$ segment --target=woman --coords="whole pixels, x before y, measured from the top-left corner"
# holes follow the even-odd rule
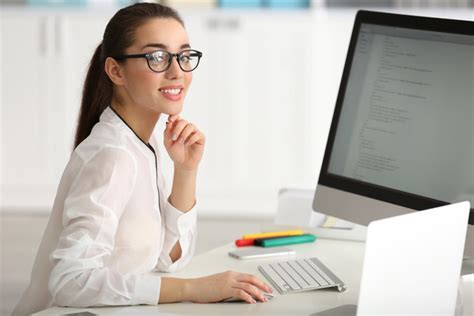
[[[196,240],[196,214],[195,187],[197,170],[205,145],[205,136],[196,126],[180,118],[184,98],[192,80],[192,72],[198,65],[201,53],[191,49],[182,20],[174,10],[157,4],[141,3],[124,8],[117,12],[105,29],[103,40],[94,53],[85,82],[74,150],[62,177],[49,221],[34,264],[30,284],[14,311],[14,315],[30,314],[54,305],[79,307],[113,305],[155,304],[187,300],[197,302],[216,302],[232,297],[255,303],[255,299],[267,301],[262,292],[271,292],[271,288],[254,276],[231,271],[195,279],[179,279],[159,276],[150,272],[154,270],[172,272],[186,265],[193,254]],[[164,145],[175,166],[171,194],[167,193],[160,168],[157,142],[153,136],[153,129],[162,114],[169,116],[163,135]]]

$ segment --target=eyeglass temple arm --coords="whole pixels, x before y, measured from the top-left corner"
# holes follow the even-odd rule
[[[130,55],[121,55],[113,57],[113,58],[118,60],[130,58],[144,58],[148,57],[146,55],[148,54],[134,54]]]

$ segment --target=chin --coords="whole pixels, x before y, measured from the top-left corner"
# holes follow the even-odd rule
[[[175,115],[181,113],[183,109],[183,102],[171,102],[167,100],[160,100],[160,102],[157,102],[154,106],[154,110],[160,113],[168,115]]]
[[[169,115],[176,115],[181,113],[183,108],[182,104],[178,106],[176,105],[168,107],[165,109],[164,113],[165,113]]]

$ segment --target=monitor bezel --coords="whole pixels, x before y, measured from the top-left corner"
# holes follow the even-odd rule
[[[359,10],[356,16],[346,58],[333,116],[329,133],[318,183],[326,186],[397,205],[416,210],[423,210],[449,204],[449,202],[438,200],[361,181],[327,172],[333,147],[348,81],[356,44],[360,29],[361,24],[371,24],[421,30],[441,32],[468,35],[474,35],[474,22],[439,18],[415,16],[363,10]],[[474,225],[474,205],[471,205],[469,220],[469,224]]]

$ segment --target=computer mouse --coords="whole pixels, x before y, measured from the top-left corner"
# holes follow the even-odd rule
[[[225,299],[219,302],[243,302],[244,300],[240,298],[232,297]],[[273,294],[269,293],[263,293],[265,296],[269,301],[273,299]]]

